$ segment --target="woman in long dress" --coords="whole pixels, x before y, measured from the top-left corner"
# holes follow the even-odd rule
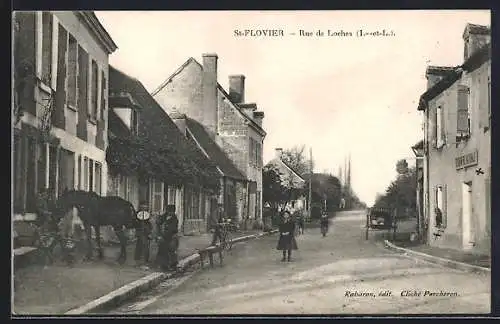
[[[277,249],[283,251],[283,256],[281,261],[291,261],[291,250],[297,250],[298,248],[294,235],[295,229],[295,223],[291,220],[291,216],[290,212],[286,211],[283,214],[283,219],[279,227],[279,239]]]

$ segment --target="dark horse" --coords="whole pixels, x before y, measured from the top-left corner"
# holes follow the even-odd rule
[[[124,232],[125,228],[129,229],[137,227],[137,221],[136,212],[132,204],[126,200],[116,196],[100,196],[93,192],[89,192],[81,190],[65,190],[59,198],[56,205],[57,215],[59,219],[73,207],[77,208],[79,216],[83,223],[88,244],[87,260],[92,258],[91,228],[94,227],[96,235],[96,241],[98,249],[99,259],[103,259],[103,253],[100,240],[100,226],[112,226],[120,242],[121,249],[118,262],[123,263],[126,259],[126,247],[127,239]]]

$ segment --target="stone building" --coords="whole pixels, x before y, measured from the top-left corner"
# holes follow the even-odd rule
[[[214,54],[204,54],[202,64],[198,63],[194,58],[190,58],[152,93],[154,97],[168,114],[174,119],[182,131],[186,131],[187,124],[188,134],[203,149],[209,158],[217,163],[223,177],[219,202],[223,204],[227,216],[247,225],[262,219],[262,147],[266,133],[262,126],[264,112],[258,111],[256,103],[245,103],[245,77],[241,75],[229,76],[229,93],[218,83],[218,56]],[[200,133],[195,131],[196,125],[201,125]],[[214,149],[211,153],[207,148],[208,144]],[[222,152],[226,157],[221,157]]]
[[[491,172],[491,50],[489,27],[467,24],[463,34],[464,44],[464,63],[457,67],[427,67],[428,90],[421,96],[418,110],[423,112],[424,120],[424,220],[427,226],[428,244],[436,246],[489,254],[491,239],[491,194],[490,190]]]
[[[36,196],[43,188],[50,188],[57,197],[64,189],[80,189],[92,191],[105,195],[107,186],[107,164],[105,158],[107,139],[108,98],[107,94],[108,80],[108,56],[118,48],[92,11],[73,12],[69,11],[14,12],[14,53],[13,134],[13,176],[14,220],[34,220],[36,216]]]

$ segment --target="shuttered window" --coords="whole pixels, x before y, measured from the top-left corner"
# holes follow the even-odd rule
[[[68,62],[67,85],[68,90],[67,97],[67,102],[68,106],[75,110],[76,110],[77,100],[77,85],[78,63],[77,65],[78,59],[78,45],[76,40],[70,33],[68,44]]]
[[[101,116],[101,120],[104,120],[105,113],[106,107],[106,97],[107,93],[106,92],[107,86],[107,82],[104,71],[102,71],[101,74],[101,100],[100,107],[101,111],[100,116]]]
[[[163,211],[163,183],[160,181],[156,180],[152,180],[151,183],[151,206],[152,210],[150,211],[157,213],[162,213]]]
[[[98,82],[98,74],[99,72],[97,64],[95,60],[91,60],[91,84],[90,95],[91,99],[90,118],[93,122],[97,120],[98,106],[98,93],[99,89]]]
[[[41,66],[42,73],[41,78],[44,83],[49,86],[51,85],[52,81],[52,33],[53,29],[52,24],[52,14],[48,11],[44,11],[42,14],[42,68]]]
[[[95,165],[95,192],[100,195],[102,195],[102,172],[102,168],[100,163],[96,162]]]
[[[469,108],[469,88],[465,86],[459,86],[458,92],[457,105],[458,105],[457,110],[457,136],[462,137],[470,135],[470,117]]]
[[[438,106],[436,110],[436,131],[437,141],[436,139],[437,148],[441,148],[445,143],[445,139],[444,120],[444,110],[442,106]]]

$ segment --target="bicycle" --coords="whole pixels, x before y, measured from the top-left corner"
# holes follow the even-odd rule
[[[220,245],[223,250],[231,250],[233,245],[232,235],[231,234],[231,230],[234,230],[234,225],[228,220],[218,224],[220,227]]]

